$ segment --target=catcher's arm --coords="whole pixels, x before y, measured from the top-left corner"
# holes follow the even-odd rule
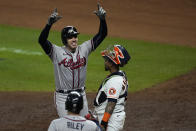
[[[103,131],[105,131],[107,128],[108,122],[110,118],[110,117],[112,114],[116,104],[116,102],[112,101],[108,101],[108,103],[106,107],[104,115],[101,122],[101,127]]]

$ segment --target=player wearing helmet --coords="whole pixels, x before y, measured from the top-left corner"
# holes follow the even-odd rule
[[[83,131],[99,131],[101,130],[99,126],[94,122],[89,120],[87,120],[83,117],[79,115],[80,111],[83,107],[83,95],[76,91],[71,91],[73,92],[68,93],[66,103],[66,109],[68,110],[68,114],[65,116],[61,118],[56,119],[52,121],[48,129],[48,131]]]
[[[123,129],[125,118],[125,104],[127,95],[128,87],[128,83],[127,78],[124,72],[119,69],[128,63],[127,62],[130,60],[130,55],[124,47],[120,45],[113,45],[112,50],[110,49],[105,50],[101,53],[105,61],[105,69],[106,71],[110,71],[110,75],[105,78],[101,85],[99,89],[96,97],[94,101],[95,110],[94,108],[94,110],[99,122],[100,123],[103,130],[112,131],[119,131]]]
[[[64,46],[58,46],[52,43],[48,40],[47,41],[50,29],[55,22],[62,18],[58,13],[56,8],[54,11],[51,15],[48,20],[48,22],[45,27],[41,33],[39,37],[39,42],[41,46],[45,52],[50,58],[54,66],[55,83],[56,87],[55,94],[55,103],[57,111],[59,116],[62,117],[68,113],[65,109],[65,103],[68,92],[74,90],[80,91],[83,97],[83,108],[80,113],[80,115],[85,116],[88,112],[88,105],[86,97],[85,89],[85,85],[86,75],[87,69],[88,57],[91,53],[91,52],[95,50],[105,38],[107,34],[107,26],[105,18],[106,13],[104,9],[98,4],[98,9],[95,13],[98,17],[100,21],[100,24],[98,33],[91,39],[87,41],[86,41],[80,45],[78,45],[78,36],[79,32],[77,30],[74,26],[67,26],[61,30],[61,36],[62,42]]]

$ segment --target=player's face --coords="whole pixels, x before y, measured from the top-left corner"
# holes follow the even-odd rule
[[[75,51],[78,45],[78,39],[77,35],[76,35],[72,37],[67,39],[67,46],[70,51],[73,52]]]

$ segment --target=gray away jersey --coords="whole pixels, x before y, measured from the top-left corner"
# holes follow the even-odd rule
[[[84,117],[80,116],[67,115],[66,117],[56,119],[52,121],[48,129],[48,131],[100,131],[100,128],[92,121],[88,120],[87,121]]]
[[[77,47],[75,53],[71,53],[70,51],[65,48],[65,46],[61,47],[60,47],[56,45],[52,44],[52,51],[49,55],[52,61],[54,66],[55,80],[56,90],[65,90],[76,89],[81,88],[85,86],[86,72],[87,68],[88,56],[94,48],[93,45],[92,40],[88,40]]]

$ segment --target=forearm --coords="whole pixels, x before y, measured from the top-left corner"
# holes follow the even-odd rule
[[[116,102],[108,101],[108,103],[106,107],[104,115],[101,122],[101,126],[103,126],[106,130],[108,122],[112,114],[116,104]]]
[[[52,48],[52,44],[47,40],[48,38],[49,32],[51,27],[52,26],[47,24],[43,30],[42,31],[39,37],[39,43],[47,55],[48,54],[49,54]]]
[[[104,39],[107,35],[107,24],[105,19],[101,20],[100,21],[99,31],[93,38],[94,49],[96,49]]]
[[[106,107],[105,112],[109,112],[107,113],[112,114],[116,104],[115,102],[109,101]]]

